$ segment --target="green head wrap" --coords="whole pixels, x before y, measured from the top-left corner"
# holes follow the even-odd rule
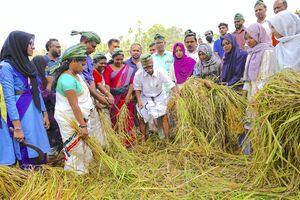
[[[76,31],[72,31],[71,34],[71,36],[78,35],[80,35],[86,38],[90,41],[94,41],[98,44],[100,44],[101,40],[99,36],[94,32],[89,31],[85,32],[85,31],[80,32]]]
[[[85,58],[87,57],[86,54],[87,49],[85,45],[79,44],[72,46],[65,50],[65,51],[61,57],[58,63],[49,69],[46,70],[50,72],[50,74],[52,74],[60,67],[62,62],[68,60],[70,58]]]
[[[93,59],[94,63],[99,61],[101,59],[106,59],[105,53],[103,52],[97,52],[99,53],[95,53]]]
[[[244,20],[244,16],[242,14],[238,13],[237,12],[234,18],[234,20]]]
[[[144,63],[152,59],[152,57],[150,53],[145,53],[141,55],[141,62]]]
[[[112,58],[113,58],[118,55],[123,55],[124,57],[124,53],[122,49],[120,48],[115,48],[112,53]]]
[[[165,37],[158,33],[156,33],[154,37],[154,40],[159,39],[165,39]]]
[[[191,29],[187,29],[189,30],[186,30],[184,34],[185,38],[189,36],[195,36],[196,38],[196,33],[194,33]]]
[[[254,8],[258,5],[262,5],[266,7],[266,5],[263,0],[257,0],[254,6]]]

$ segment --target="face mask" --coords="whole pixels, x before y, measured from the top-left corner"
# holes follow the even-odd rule
[[[211,43],[213,39],[212,36],[206,36],[206,38],[207,42]]]

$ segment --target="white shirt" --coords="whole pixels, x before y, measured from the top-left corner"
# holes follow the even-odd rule
[[[187,50],[186,51],[186,55],[189,57],[193,58],[196,62],[197,63],[199,59],[198,52],[197,48],[193,53],[192,51],[192,53]]]
[[[261,24],[264,28],[271,39],[272,39],[272,31],[269,25],[269,23],[267,19],[265,19]]]
[[[105,55],[105,56],[107,60],[108,63],[112,58],[112,54],[109,52],[108,51]]]
[[[149,97],[156,97],[162,93],[163,91],[163,86],[167,86],[168,88],[172,88],[176,85],[175,84],[162,68],[153,66],[155,67],[153,69],[154,71],[152,75],[152,76],[145,72],[146,71],[142,68],[137,71],[135,75],[133,83],[134,89],[135,90],[140,90],[144,96]]]

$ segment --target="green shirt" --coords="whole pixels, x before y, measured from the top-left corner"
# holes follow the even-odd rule
[[[61,95],[66,96],[65,91],[70,90],[75,90],[77,94],[80,94],[82,90],[82,86],[80,82],[75,78],[72,75],[68,74],[65,73],[60,76],[57,83],[56,91],[61,94]]]
[[[168,51],[164,51],[163,55],[161,55],[157,53],[153,54],[152,56],[154,64],[154,66],[159,67],[160,67],[166,71],[167,73],[168,74],[169,74],[171,66],[173,65],[174,59],[172,53]]]

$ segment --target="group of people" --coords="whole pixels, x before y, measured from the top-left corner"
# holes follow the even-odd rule
[[[142,141],[146,141],[149,129],[156,128],[166,140],[170,140],[170,122],[166,107],[171,94],[180,95],[180,90],[185,82],[192,76],[211,80],[230,87],[238,91],[247,91],[243,93],[251,100],[256,92],[262,88],[273,75],[284,68],[292,68],[300,72],[300,20],[298,16],[277,5],[287,5],[285,0],[276,0],[274,4],[274,10],[277,14],[271,20],[266,20],[264,12],[266,6],[263,1],[259,0],[254,7],[258,21],[247,28],[243,26],[244,19],[242,14],[237,13],[234,18],[234,22],[236,29],[233,33],[228,33],[228,24],[220,23],[219,28],[221,36],[219,40],[213,41],[213,32],[208,30],[205,34],[207,43],[198,43],[196,34],[189,29],[185,32],[183,42],[174,43],[173,52],[166,51],[166,41],[164,36],[160,34],[155,35],[147,53],[142,54],[142,45],[137,43],[132,44],[130,48],[130,58],[126,60],[118,39],[111,39],[108,43],[108,53],[97,52],[92,56],[101,40],[97,34],[89,31],[85,32],[72,31],[71,35],[80,35],[79,43],[70,47],[61,55],[61,47],[57,39],[50,39],[46,44],[47,55],[37,56],[30,60],[34,49],[34,35],[20,31],[14,31],[9,34],[2,48],[0,56],[0,81],[5,101],[7,115],[1,115],[0,132],[0,165],[14,165],[18,162],[22,169],[43,164],[52,156],[56,156],[59,151],[64,150],[65,170],[72,170],[79,174],[88,173],[88,165],[92,158],[92,152],[83,140],[89,135],[93,135],[105,149],[105,131],[102,127],[105,120],[99,118],[98,112],[102,112],[111,119],[111,125],[118,134],[118,119],[120,111],[126,106],[128,113],[125,126],[127,136],[124,145],[129,148],[135,145],[137,139],[135,126],[140,128]],[[39,153],[25,144],[30,144],[39,148],[44,155],[44,159],[40,159]],[[72,121],[76,123],[80,129],[80,133],[76,133],[72,125]],[[277,44],[272,43],[272,37]]]

